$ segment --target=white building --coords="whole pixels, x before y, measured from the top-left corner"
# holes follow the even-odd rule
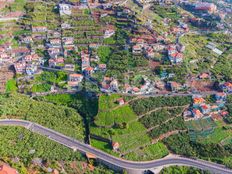
[[[71,10],[71,6],[68,4],[59,4],[59,9],[60,15],[71,15],[72,11]]]

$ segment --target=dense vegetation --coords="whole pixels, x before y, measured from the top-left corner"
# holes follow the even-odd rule
[[[111,48],[110,47],[102,46],[97,49],[97,53],[99,57],[101,62],[103,63],[107,63],[110,55],[111,53]]]
[[[147,98],[139,100],[138,100],[131,102],[131,105],[135,113],[139,115],[145,113],[154,109],[158,107],[173,106],[182,106],[187,105],[191,102],[191,98],[189,97],[165,97],[161,96],[163,97],[155,97]]]
[[[214,75],[215,75],[217,79],[221,79],[221,76],[223,76],[225,80],[231,80],[232,78],[232,48],[230,48],[230,50],[226,52],[227,53],[222,56],[221,57],[217,62],[211,71],[212,71]]]
[[[202,171],[202,170],[191,167],[179,166],[172,166],[170,167],[164,168],[161,172],[160,174],[210,174],[210,172],[206,171]]]
[[[8,6],[6,6],[3,10],[3,12],[10,12],[23,11],[24,9],[24,5],[26,4],[26,0],[15,0],[13,3]]]
[[[179,134],[170,136],[163,141],[168,147],[171,151],[177,154],[183,155],[191,157],[196,157],[208,160],[212,160],[217,162],[226,164],[228,167],[232,167],[230,162],[231,162],[232,151],[231,150],[231,144],[224,145],[213,143],[209,143],[207,144],[199,142],[191,142],[189,137],[187,133],[181,133]]]
[[[181,108],[177,108],[173,109],[163,109],[150,113],[152,114],[146,115],[147,116],[141,118],[140,121],[144,124],[146,128],[150,128],[154,126],[159,125],[166,121],[167,120],[172,118],[180,114],[181,114],[183,109]]]
[[[123,79],[123,76],[121,75],[127,71],[128,67],[129,60],[130,56],[129,57],[129,52],[123,51],[124,52],[119,52],[113,53],[110,57],[107,67],[107,75],[111,77],[117,77],[119,79]]]
[[[164,6],[154,5],[152,8],[153,11],[161,17],[164,18],[168,18],[172,20],[174,21],[172,22],[177,22],[181,17],[180,12],[179,14],[176,6]]]
[[[18,82],[18,86],[24,86],[21,90],[21,92],[26,93],[24,94],[30,93],[43,92],[47,92],[51,90],[51,86],[56,86],[60,88],[65,88],[67,84],[66,82],[67,80],[67,73],[61,71],[55,72],[47,72],[45,71],[40,74],[35,75],[33,80],[26,81],[22,80]]]
[[[31,132],[26,129],[19,127],[0,127],[0,134],[1,138],[0,145],[0,155],[3,156],[11,156],[18,157],[25,160],[24,161],[24,162],[28,162],[32,159],[36,157],[49,160],[72,160],[81,159],[81,155],[77,152],[75,153],[70,149],[66,148],[66,147],[48,139],[47,138],[37,134]]]
[[[180,42],[187,46],[184,52],[184,57],[185,55],[186,59],[187,64],[186,65],[191,72],[192,73],[196,73],[194,74],[201,73],[207,71],[211,71],[215,78],[219,80],[230,80],[231,78],[231,68],[232,64],[231,57],[231,41],[232,41],[230,36],[226,34],[216,33],[211,33],[213,34],[204,35],[200,35],[188,34],[180,38]],[[220,50],[223,51],[223,54],[219,56],[205,46],[210,42],[215,43]],[[195,63],[190,63],[191,59],[195,61]]]
[[[39,102],[32,99],[26,96],[18,94],[10,94],[8,95],[0,95],[0,114],[2,118],[18,118],[27,120],[32,121],[65,134],[76,138],[82,140],[83,140],[83,132],[84,132],[82,120],[76,110],[65,106],[57,106],[53,104],[45,102]]]
[[[87,98],[80,94],[56,94],[54,95],[48,95],[40,97],[37,97],[36,100],[48,102],[55,104],[55,105],[64,106],[70,107],[75,109],[83,116],[92,118],[97,114],[98,110],[98,103],[97,99]]]
[[[107,67],[107,75],[113,77],[115,77],[121,81],[124,80],[123,75],[123,73],[127,72],[128,70],[133,71],[134,71],[138,68],[143,67],[147,67],[148,65],[148,60],[144,58],[146,57],[140,56],[136,56],[132,55],[129,51],[125,50],[121,51],[116,49],[112,54],[110,57]]]
[[[56,168],[60,171],[64,171],[71,174],[78,173],[80,170],[83,171],[83,167],[82,164],[87,162],[85,158],[79,152],[75,152],[72,150],[66,147],[37,134],[35,134],[23,128],[19,127],[0,127],[0,139],[1,137],[0,146],[0,152],[1,160],[10,164],[10,165],[18,170],[20,174],[26,174],[31,173],[30,168],[34,167],[33,171],[39,171],[39,173],[46,173],[46,167]],[[89,171],[89,169],[85,169],[85,173],[103,174],[101,173],[110,174],[114,172],[107,169],[103,166],[95,164],[96,167],[94,171]],[[42,163],[45,167],[34,166],[32,161],[40,161],[41,158]],[[18,159],[18,161],[13,160],[11,159]],[[78,165],[74,168],[73,167],[74,165]],[[62,164],[62,169],[60,164]]]
[[[232,95],[228,95],[227,100],[227,102],[226,107],[229,113],[229,115],[228,116],[224,118],[226,122],[231,124],[232,122]]]
[[[153,129],[150,133],[150,136],[154,138],[158,137],[158,136],[166,133],[169,132],[176,130],[178,131],[179,130],[185,130],[186,128],[185,123],[184,125],[184,121],[182,117],[177,117],[167,122],[161,124],[160,127],[157,127]]]

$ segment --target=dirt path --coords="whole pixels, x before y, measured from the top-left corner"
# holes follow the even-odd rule
[[[151,114],[151,113],[161,109],[169,109],[182,108],[182,107],[185,108],[190,106],[188,105],[184,105],[182,106],[172,106],[168,107],[170,106],[163,107],[159,107],[147,112],[143,114],[138,116],[137,120],[138,120],[149,114]]]
[[[183,111],[187,108],[185,107],[189,107],[189,105],[185,105],[187,106],[182,106],[184,107],[182,112],[179,114],[175,116],[168,119],[161,124],[164,124],[178,117],[182,116]],[[157,125],[156,125],[148,129],[147,128],[147,132],[149,132],[156,128],[160,126],[159,124]]]
[[[172,117],[162,123],[163,124],[164,124],[176,118],[181,116],[181,114],[178,115],[174,117]],[[152,127],[147,129],[147,132],[149,132],[156,128],[162,126],[158,124],[158,125]]]
[[[152,143],[148,142],[150,143],[145,144],[142,146],[137,147],[133,149],[131,149],[123,153],[120,154],[124,156],[127,155],[129,153],[136,151],[142,148],[144,148],[150,145]]]
[[[158,142],[159,141],[164,140],[162,139],[167,138],[172,135],[178,134],[182,132],[187,132],[187,130],[173,130],[175,131],[170,131],[166,133],[159,136],[159,137],[152,140],[152,144],[154,144]]]

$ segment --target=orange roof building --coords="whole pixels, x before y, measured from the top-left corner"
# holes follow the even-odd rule
[[[120,99],[117,99],[118,104],[120,105],[124,105],[125,103],[125,102],[123,98],[118,98]]]
[[[203,115],[200,110],[196,109],[194,109],[192,110],[193,116],[197,119],[203,117]]]
[[[96,159],[96,156],[95,155],[90,153],[86,153],[86,157],[89,159]]]
[[[9,166],[5,164],[4,164],[0,166],[0,174],[19,174],[16,169],[14,169]]]
[[[115,149],[115,151],[119,149],[120,146],[118,142],[112,142],[112,147],[114,151]]]
[[[200,97],[197,97],[193,99],[194,104],[201,104],[205,102],[204,98]]]
[[[199,78],[202,79],[207,79],[211,76],[207,73],[203,73],[199,75]]]
[[[90,171],[94,171],[95,167],[93,165],[89,164],[88,163],[88,167]]]

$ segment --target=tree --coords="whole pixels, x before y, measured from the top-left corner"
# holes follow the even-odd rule
[[[110,55],[111,53],[112,52],[110,47],[106,46],[101,46],[97,49],[97,53],[99,57],[101,62],[103,63],[107,63]]]

